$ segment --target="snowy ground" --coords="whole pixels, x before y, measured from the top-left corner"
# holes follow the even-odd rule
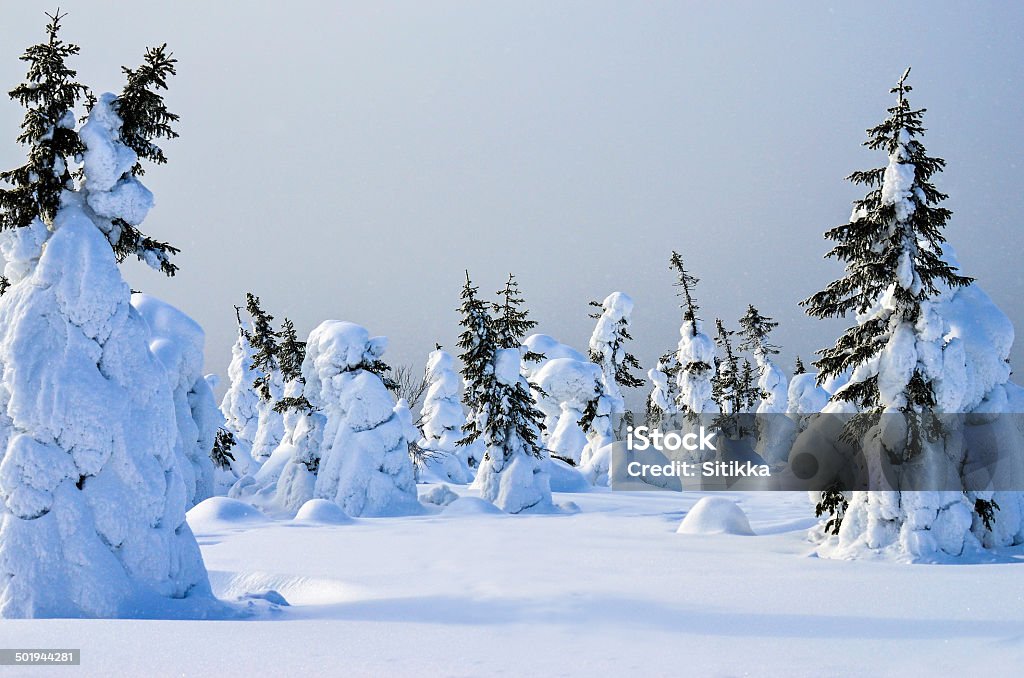
[[[285,520],[241,519],[217,523],[191,516],[217,593],[225,599],[273,588],[292,604],[275,610],[261,602],[253,621],[178,621],[4,620],[0,625],[0,647],[81,647],[82,667],[23,670],[25,675],[215,675],[219,676],[292,675],[659,675],[708,676],[1019,675],[1024,659],[1024,548],[1002,551],[993,564],[913,566],[882,562],[844,562],[815,559],[805,533],[813,521],[805,494],[735,494],[757,536],[675,534],[678,524],[700,494],[595,492],[555,495],[558,503],[574,502],[581,511],[563,515],[517,516],[472,513],[357,520],[345,525],[303,524]]]

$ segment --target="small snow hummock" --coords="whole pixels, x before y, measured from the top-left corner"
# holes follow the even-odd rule
[[[749,536],[754,534],[747,517],[743,510],[732,500],[722,497],[704,497],[697,502],[687,513],[677,530],[679,534],[703,535],[722,534]]]
[[[187,512],[186,517],[189,525],[195,534],[210,534],[227,529],[245,527],[269,522],[268,518],[258,510],[249,504],[241,501],[225,497],[211,497],[201,502]]]
[[[353,520],[342,508],[335,503],[324,499],[311,499],[303,504],[296,513],[294,521],[303,523],[333,525],[350,524]]]

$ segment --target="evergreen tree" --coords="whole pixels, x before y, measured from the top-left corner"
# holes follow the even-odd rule
[[[493,322],[486,302],[478,298],[478,287],[473,286],[467,270],[466,280],[461,293],[462,303],[458,310],[462,316],[460,323],[463,330],[456,345],[460,348],[461,373],[464,382],[463,401],[469,412],[464,430],[466,434],[457,444],[461,446],[469,445],[479,439],[483,431],[484,417],[483,404],[484,394],[491,392],[494,379],[493,362],[497,347]],[[475,466],[479,459],[470,460],[471,465]]]
[[[690,322],[692,331],[696,337],[697,326],[696,322],[700,320],[697,314],[699,307],[694,300],[693,292],[699,280],[687,271],[679,253],[673,250],[670,257],[670,269],[675,271],[677,275],[677,281],[673,284],[680,289],[676,295],[684,297],[681,306],[684,312],[683,317],[684,321]]]
[[[494,315],[492,324],[495,343],[497,348],[521,348],[524,336],[538,324],[528,318],[528,311],[523,307],[525,303],[513,274],[510,273],[505,285],[502,289],[497,292],[500,301],[493,305]],[[523,360],[534,361],[543,360],[544,356],[530,352],[523,355]]]
[[[654,367],[648,371],[648,376],[653,386],[647,399],[646,416],[648,426],[655,427],[671,421],[673,416],[678,412],[678,395],[677,376],[679,365],[675,351],[670,351],[663,354]]]
[[[631,371],[642,369],[639,360],[625,349],[626,342],[634,339],[630,333],[632,300],[620,291],[608,296],[603,302],[590,301],[589,305],[603,310],[589,314],[589,317],[599,321],[590,340],[589,355],[592,362],[601,365],[606,374],[612,378],[607,381],[613,381],[621,387],[636,388],[645,384],[642,379],[634,375]]]
[[[293,323],[290,319],[285,318],[279,335],[281,339],[277,352],[279,368],[286,385],[295,382],[296,387],[292,389],[300,395],[286,395],[279,399],[273,409],[282,414],[289,409],[310,411],[312,407],[305,395],[301,393],[301,386],[304,382],[301,370],[305,354],[306,343],[298,339]]]
[[[178,138],[178,133],[171,127],[180,117],[167,109],[160,90],[167,90],[167,79],[176,73],[175,66],[177,62],[165,45],[146,49],[143,64],[135,69],[121,67],[127,78],[126,85],[111,106],[120,120],[119,141],[136,153],[137,160],[125,176],[139,177],[146,174],[141,162],[144,158],[158,165],[167,163],[165,153],[153,140]],[[172,277],[179,268],[170,261],[171,256],[179,253],[180,249],[145,235],[122,214],[111,219],[118,237],[112,243],[119,262],[132,255]]]
[[[779,347],[769,342],[769,337],[772,330],[777,327],[779,323],[767,317],[761,315],[753,305],[749,305],[746,313],[740,320],[742,340],[738,346],[739,350],[748,350],[754,353],[756,358],[760,360],[779,353]]]
[[[740,385],[742,396],[743,412],[753,411],[757,404],[763,397],[763,392],[755,383],[753,371],[753,366],[749,359],[744,358],[742,368],[740,374]]]
[[[0,188],[0,230],[27,227],[38,218],[50,228],[61,204],[61,192],[74,190],[70,163],[85,150],[77,134],[74,108],[88,89],[75,80],[77,73],[65,63],[70,57],[79,55],[79,46],[61,41],[59,35],[63,14],[52,14],[46,28],[48,41],[29,47],[20,58],[29,65],[25,81],[9,92],[10,98],[19,102],[26,110],[17,142],[29,149],[27,162],[16,169],[0,172],[0,181],[13,187],[8,189]]]
[[[956,268],[942,258],[943,231],[952,213],[940,205],[948,196],[938,191],[930,179],[946,165],[943,159],[929,156],[918,138],[925,132],[922,122],[925,109],[912,109],[906,96],[912,89],[906,82],[909,68],[890,92],[897,95],[897,103],[888,110],[889,118],[869,130],[865,146],[872,150],[885,150],[890,158],[889,166],[851,173],[848,181],[869,187],[865,197],[855,202],[851,221],[828,231],[825,237],[837,243],[827,255],[845,263],[845,275],[802,302],[809,315],[824,318],[845,316],[849,313],[866,314],[887,298],[879,310],[845,331],[833,346],[818,352],[819,383],[875,358],[899,325],[913,326],[922,315],[922,305],[938,294],[942,285],[953,289],[969,284],[971,279],[958,274]],[[852,382],[835,394],[832,399],[850,402],[865,412],[878,412],[886,404],[878,389],[878,374]],[[905,412],[918,411],[935,405],[933,386],[920,369],[916,369],[892,403]]]
[[[723,431],[728,437],[742,437],[747,432],[741,425],[738,415],[742,412],[745,395],[741,380],[742,376],[737,356],[734,354],[731,339],[734,333],[726,329],[721,319],[716,319],[716,343],[723,353],[723,357],[719,360],[715,375],[712,379],[712,391],[714,400],[719,407],[720,413],[714,420],[714,425]]]
[[[269,402],[272,398],[271,386],[273,382],[273,374],[281,369],[278,362],[279,347],[277,341],[281,335],[273,329],[272,321],[274,317],[262,309],[259,298],[251,293],[246,293],[246,308],[252,320],[252,328],[247,333],[247,338],[249,343],[255,351],[252,360],[252,368],[262,374],[254,380],[254,385],[262,400]]]
[[[796,375],[805,374],[807,371],[805,366],[800,356],[797,354],[796,358],[794,370],[794,376]]]
[[[928,155],[921,141],[924,109],[913,109],[908,100],[908,69],[890,91],[897,98],[885,121],[869,130],[865,146],[888,153],[888,165],[851,174],[848,180],[869,189],[863,198],[855,202],[850,221],[825,233],[835,244],[827,255],[845,263],[845,275],[802,302],[810,316],[826,318],[855,314],[857,323],[843,332],[834,346],[818,351],[818,383],[849,371],[854,376],[830,398],[835,403],[844,403],[858,411],[844,432],[847,439],[873,445],[896,464],[932,448],[943,458],[962,458],[963,449],[942,449],[955,443],[955,436],[947,438],[933,415],[937,402],[937,379],[941,374],[934,357],[943,355],[943,319],[934,306],[942,295],[972,283],[944,258],[944,229],[952,213],[940,204],[947,198],[931,181],[946,165],[942,159]],[[876,548],[899,535],[899,544],[913,555],[927,555],[937,544],[926,536],[931,525],[963,524],[958,515],[979,509],[960,493],[854,492],[844,516],[844,500],[831,491],[823,493],[817,510],[832,513],[831,530],[838,532],[840,544],[855,544],[868,525],[873,525],[869,545]],[[897,437],[892,426],[884,439],[868,440],[884,412],[905,419]],[[942,548],[955,556],[963,547],[965,534],[945,533]],[[856,516],[849,530],[842,529],[852,514]],[[857,370],[868,363],[877,367]]]
[[[679,288],[677,295],[682,297],[683,322],[680,328],[680,339],[676,355],[678,363],[677,378],[679,410],[692,419],[703,413],[713,411],[714,406],[712,382],[715,372],[715,344],[702,330],[702,321],[697,315],[699,308],[694,299],[694,289],[699,280],[687,271],[680,255],[673,250],[670,259],[670,269],[676,273],[677,279],[674,285]]]
[[[226,471],[231,471],[231,462],[236,461],[231,449],[237,444],[233,434],[225,428],[221,427],[217,431],[213,447],[210,454],[213,463],[219,468]]]

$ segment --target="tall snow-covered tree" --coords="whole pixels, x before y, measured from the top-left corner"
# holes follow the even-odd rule
[[[308,400],[302,392],[304,383],[302,375],[302,364],[305,357],[306,342],[299,340],[292,321],[285,317],[280,334],[280,342],[278,346],[278,359],[279,367],[284,383],[284,394],[274,405],[274,409],[283,415],[290,410],[308,411],[313,409]]]
[[[0,244],[11,286],[0,299],[0,549],[0,617],[108,617],[137,615],[141,599],[151,614],[159,600],[172,615],[214,604],[197,543],[185,519],[187,490],[175,444],[180,438],[172,390],[165,367],[149,348],[150,330],[142,316],[130,308],[130,290],[122,277],[102,218],[88,211],[89,187],[73,185],[68,163],[85,149],[75,129],[74,104],[84,90],[65,61],[79,50],[59,40],[60,16],[53,16],[45,43],[27,49],[28,77],[11,95],[28,109],[20,141],[30,151],[27,165],[1,175],[10,188],[0,193]],[[86,173],[98,177],[97,166],[86,161]],[[192,599],[176,611],[169,611],[185,598]]]
[[[703,333],[701,320],[697,314],[699,309],[694,298],[695,285],[700,281],[687,271],[680,255],[673,250],[670,259],[670,269],[676,273],[677,281],[673,284],[679,289],[677,295],[682,297],[683,322],[680,328],[680,339],[676,355],[679,366],[677,373],[678,401],[680,412],[689,415],[700,415],[704,413],[714,413],[717,408],[712,396],[712,382],[715,372],[715,343],[709,336]]]
[[[480,446],[458,447],[458,442],[462,437],[466,419],[460,400],[460,385],[458,377],[454,370],[454,361],[451,355],[439,347],[428,358],[425,373],[427,388],[420,413],[422,436],[416,445],[427,453],[421,458],[420,478],[429,472],[443,480],[460,483],[468,483],[473,476],[466,457]]]
[[[946,163],[928,154],[921,141],[924,109],[912,109],[909,100],[908,68],[891,92],[897,97],[884,122],[868,130],[867,148],[888,154],[887,166],[853,173],[848,179],[869,189],[865,197],[855,202],[850,221],[825,233],[835,244],[828,256],[845,263],[845,274],[803,302],[812,317],[856,316],[856,323],[844,332],[833,346],[818,352],[819,382],[849,371],[849,381],[832,395],[831,410],[859,412],[848,427],[848,436],[863,442],[867,449],[888,460],[930,459],[963,460],[964,451],[956,436],[949,437],[933,416],[937,412],[961,411],[977,404],[964,402],[966,380],[953,375],[973,370],[958,333],[949,332],[952,310],[942,304],[975,288],[948,257],[943,231],[952,213],[940,204],[947,198],[931,181]],[[909,558],[931,558],[938,553],[958,556],[978,541],[972,533],[972,516],[991,514],[990,492],[973,498],[960,491],[926,492],[901,491],[897,492],[854,492],[839,530],[839,548],[848,554],[860,549],[894,549]]]
[[[633,338],[629,334],[633,304],[632,298],[622,292],[613,292],[601,302],[590,302],[594,306],[601,308],[601,312],[590,315],[597,321],[589,342],[589,358],[602,369],[602,393],[592,408],[592,419],[588,436],[589,442],[582,455],[581,464],[592,466],[597,462],[598,468],[590,470],[589,475],[594,477],[607,475],[610,465],[610,451],[605,448],[615,441],[615,431],[627,414],[621,387],[639,387],[643,382],[632,374],[631,370],[640,368],[639,361],[626,349],[626,343]]]
[[[248,336],[249,344],[253,347],[252,368],[259,374],[254,381],[254,386],[260,397],[258,422],[252,448],[253,459],[266,460],[281,442],[284,434],[284,426],[282,414],[275,406],[284,396],[284,381],[279,362],[279,349],[278,340],[281,334],[273,328],[274,317],[263,309],[259,297],[247,292],[246,299],[246,307],[251,319],[251,330]]]
[[[153,204],[152,195],[139,179],[145,172],[142,160],[164,165],[167,160],[162,149],[154,141],[158,139],[173,139],[178,136],[172,127],[179,117],[168,110],[159,90],[167,90],[167,78],[175,74],[176,61],[165,46],[146,49],[143,64],[136,69],[122,68],[128,80],[120,95],[104,94],[91,104],[87,123],[80,132],[85,147],[84,178],[89,191],[88,204],[110,227],[106,234],[120,262],[132,254],[151,267],[173,277],[178,268],[170,259],[181,250],[166,243],[147,236],[138,228]],[[98,167],[100,172],[89,171]]]
[[[462,329],[457,345],[461,350],[460,357],[464,387],[462,399],[468,410],[467,420],[464,429],[465,435],[457,444],[463,447],[471,446],[481,437],[486,417],[484,406],[484,394],[493,390],[494,372],[493,362],[497,346],[492,320],[487,303],[478,297],[478,288],[472,284],[467,270],[466,279],[461,294],[462,302],[458,310],[462,316],[460,323]],[[477,468],[482,457],[482,453],[480,458],[471,453],[466,458],[471,468]]]
[[[716,318],[716,342],[723,356],[719,361],[715,375],[712,380],[712,394],[719,411],[714,421],[716,426],[728,436],[738,438],[743,436],[748,432],[743,428],[739,415],[742,413],[746,395],[743,389],[741,369],[739,361],[733,350],[731,338],[735,333],[726,329],[722,320]]]
[[[664,425],[671,426],[675,416],[678,412],[678,395],[677,374],[679,366],[675,351],[669,351],[662,355],[654,367],[647,372],[652,386],[647,402],[647,424],[652,427]]]
[[[481,490],[481,496],[509,513],[548,506],[551,502],[549,479],[544,464],[548,455],[540,440],[543,415],[535,406],[527,381],[520,374],[520,364],[527,352],[522,343],[526,332],[534,326],[513,277],[499,293],[500,301],[492,306],[494,316],[480,315],[481,304],[468,277],[463,292],[463,333],[460,337],[467,391],[475,415],[467,424],[467,436],[459,443],[464,445],[482,439],[486,449],[473,484]]]
[[[371,337],[365,328],[348,322],[329,320],[323,322],[309,335],[303,373],[307,385],[306,394],[310,401],[325,417],[320,458],[315,480],[314,496],[337,502],[348,514],[355,516],[376,516],[415,513],[420,511],[416,490],[414,469],[409,455],[406,424],[395,410],[395,403],[378,370],[387,341],[385,337]]]
[[[784,373],[774,364],[773,357],[779,353],[779,348],[770,341],[770,334],[779,324],[773,319],[762,315],[753,305],[748,305],[747,311],[740,321],[742,339],[739,348],[753,353],[757,366],[757,389],[746,388],[746,392],[757,398],[756,408],[757,442],[755,450],[769,462],[782,462],[787,457],[794,432],[790,419],[781,416],[786,410],[788,395],[788,382]]]
[[[260,374],[253,367],[254,350],[250,343],[251,325],[241,317],[241,309],[235,305],[238,336],[232,348],[232,357],[228,367],[228,376],[230,383],[221,402],[220,408],[225,420],[225,426],[232,434],[237,444],[244,446],[248,455],[256,435],[258,426],[260,398],[255,383]]]

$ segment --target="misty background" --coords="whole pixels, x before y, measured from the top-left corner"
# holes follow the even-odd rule
[[[180,139],[163,144],[170,162],[144,176],[158,203],[141,229],[181,248],[178,276],[168,279],[132,260],[124,269],[132,287],[167,299],[207,328],[207,371],[225,375],[236,330],[233,308],[252,290],[278,321],[290,316],[303,336],[327,317],[354,321],[390,338],[389,363],[421,365],[436,341],[454,350],[464,269],[489,297],[514,271],[539,330],[584,350],[593,326],[587,302],[621,289],[635,298],[633,350],[646,368],[677,343],[680,318],[667,257],[676,248],[701,281],[696,294],[706,322],[720,315],[733,329],[749,302],[777,320],[783,368],[833,342],[846,323],[809,319],[796,304],[841,274],[821,233],[845,221],[862,190],[843,181],[852,170],[884,165],[885,157],[862,148],[866,128],[882,121],[894,99],[887,91],[911,64],[912,106],[927,108],[925,146],[949,165],[935,181],[955,215],[947,232],[966,274],[974,276],[1019,328],[1024,316],[1021,143],[1024,114],[1024,6],[1014,3],[863,3],[829,6],[817,3],[397,2],[246,2],[105,3],[64,1],[64,39],[81,45],[78,79],[98,92],[121,90],[121,65],[137,66],[145,47],[167,42],[180,62],[166,101],[180,116]],[[6,92],[23,79],[23,48],[43,39],[46,4],[5,1],[0,7],[0,85]],[[22,165],[25,152],[14,143],[24,110],[5,98],[0,103],[0,167]],[[1011,362],[1020,365],[1024,351],[1018,343]]]

